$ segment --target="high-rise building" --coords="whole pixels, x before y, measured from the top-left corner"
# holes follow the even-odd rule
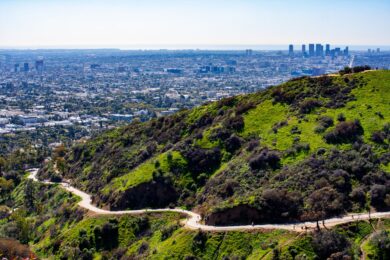
[[[19,72],[19,64],[18,63],[14,65],[14,72]]]
[[[344,51],[343,55],[344,53],[344,56],[348,56],[349,54],[349,48],[347,45],[344,50],[343,53]]]
[[[289,54],[291,57],[294,53],[294,47],[291,43],[289,46]]]
[[[24,63],[24,72],[29,72],[29,63]]]
[[[330,44],[326,44],[325,53],[326,56],[329,56],[330,54]]]
[[[246,55],[249,56],[251,56],[253,54],[253,50],[251,49],[247,49],[246,51]]]
[[[380,48],[377,48],[376,52],[377,50],[377,53],[380,53]]]
[[[305,55],[306,51],[306,45],[304,44],[302,44],[302,54]]]
[[[38,58],[40,59],[36,60],[35,64],[35,68],[38,73],[42,73],[43,71],[44,66],[44,62],[42,58]]]
[[[313,44],[309,44],[309,56],[314,56],[315,54],[315,45]]]
[[[320,44],[316,44],[316,56],[323,56],[324,52],[323,47],[324,46]]]

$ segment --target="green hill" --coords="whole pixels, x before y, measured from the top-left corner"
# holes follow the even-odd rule
[[[174,115],[155,119],[144,123],[135,122],[128,126],[112,130],[85,142],[77,144],[64,157],[56,156],[40,173],[42,177],[57,177],[53,170],[54,164],[58,165],[60,176],[72,180],[73,184],[91,193],[96,204],[113,209],[132,209],[177,206],[200,212],[205,218],[205,223],[217,225],[279,222],[298,220],[314,220],[347,213],[363,211],[368,209],[383,210],[390,208],[390,71],[365,71],[365,72],[333,76],[309,77],[298,78],[254,94],[238,96],[207,104],[194,109],[181,111]]]

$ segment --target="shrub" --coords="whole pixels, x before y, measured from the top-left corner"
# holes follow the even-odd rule
[[[343,113],[339,113],[341,114],[338,114],[337,119],[339,122],[342,122],[346,120],[346,118],[344,114]]]
[[[377,208],[381,209],[386,207],[388,205],[385,205],[385,201],[387,193],[388,193],[387,188],[385,185],[380,185],[376,184],[372,186],[370,191],[371,205]]]
[[[163,241],[167,239],[172,236],[173,232],[175,231],[180,227],[177,225],[171,225],[166,227],[165,227],[161,229],[161,241]]]
[[[319,259],[326,259],[333,254],[338,253],[346,253],[350,247],[350,245],[346,237],[334,231],[320,231],[313,234],[313,247],[315,251],[319,257]]]
[[[247,150],[250,151],[252,151],[259,146],[260,142],[258,141],[260,140],[255,139],[251,140],[248,144]]]
[[[237,102],[237,98],[235,97],[227,97],[229,98],[224,98],[219,101],[218,100],[217,107],[219,108],[226,107],[224,106],[229,107],[233,107]]]
[[[197,175],[201,173],[210,173],[220,165],[221,157],[221,152],[219,148],[207,149],[192,147],[187,150],[181,152],[187,160],[188,164],[188,168],[193,174]]]
[[[355,121],[351,121],[341,122],[337,124],[334,130],[328,133],[324,136],[325,140],[329,143],[343,143],[356,141],[358,137],[364,133],[364,131],[361,125],[359,120],[353,120]]]
[[[223,125],[228,129],[236,131],[242,131],[244,127],[244,120],[242,116],[240,115],[237,116],[228,118]]]
[[[367,70],[371,70],[371,67],[367,65],[363,66],[356,66],[352,68],[348,67],[346,67],[342,70],[339,71],[340,75],[355,73],[361,72]]]
[[[297,127],[296,125],[292,127],[290,131],[291,134],[301,134],[301,130],[299,130],[298,125]]]
[[[381,144],[383,144],[385,140],[385,136],[383,132],[381,131],[374,131],[371,136],[371,140],[376,143]]]
[[[257,106],[253,103],[255,102],[248,101],[250,102],[240,102],[236,107],[236,114],[240,115],[243,114],[249,110],[256,107]]]
[[[322,105],[320,101],[317,99],[312,98],[308,98],[304,100],[299,104],[300,112],[301,113],[309,113],[316,108],[321,106]]]
[[[344,69],[339,71],[340,76],[341,75],[348,74],[352,73],[352,69],[349,67],[344,67]]]
[[[343,199],[342,195],[332,188],[330,187],[326,187],[316,190],[310,194],[307,200],[309,207],[312,216],[316,216],[317,219],[323,219],[329,216],[336,215],[340,213],[344,210],[343,203]]]
[[[325,130],[326,130],[324,126],[320,125],[319,125],[315,127],[314,132],[318,134],[325,132]]]
[[[118,220],[114,219],[108,221],[110,222],[105,223],[102,228],[101,233],[102,243],[101,243],[106,250],[110,250],[117,247],[118,245],[118,238],[119,234],[118,227]]]
[[[359,203],[360,206],[364,206],[364,205],[366,201],[366,194],[363,188],[362,187],[358,187],[354,189],[353,189],[350,195],[350,198],[354,201],[358,203]]]
[[[227,139],[224,144],[227,152],[233,153],[241,147],[241,142],[240,138],[235,135],[233,135]]]
[[[269,151],[268,149],[264,149],[259,153],[261,154],[256,154],[249,160],[249,164],[252,170],[256,170],[268,168],[269,167],[273,169],[276,169],[280,167],[280,158],[277,152],[273,151]]]
[[[292,220],[296,218],[302,207],[302,202],[300,193],[294,192],[290,192],[285,189],[267,189],[261,194],[260,205],[259,205],[266,218],[269,218],[275,221],[285,220],[288,219]]]
[[[321,126],[325,127],[323,128],[328,128],[334,125],[334,123],[333,118],[332,118],[328,116],[320,116],[317,120]]]
[[[274,133],[277,133],[278,129],[282,128],[283,127],[288,125],[288,122],[285,120],[283,121],[278,122],[273,125],[272,129]]]
[[[374,235],[370,242],[371,245],[373,245],[375,252],[377,258],[374,259],[390,259],[390,232],[388,231],[380,231],[378,234]]]
[[[200,230],[199,230],[193,238],[192,245],[193,252],[194,251],[199,250],[203,250],[205,246],[208,239],[207,234],[204,232]]]
[[[233,132],[224,128],[217,128],[213,130],[212,131],[212,132],[209,137],[209,138],[211,141],[224,140],[228,139],[231,135],[232,133]]]

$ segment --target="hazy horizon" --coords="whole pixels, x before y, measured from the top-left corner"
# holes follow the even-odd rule
[[[39,48],[43,47],[82,48],[115,48],[119,46],[138,46],[130,48],[144,48],[150,46],[176,46],[175,49],[182,49],[178,46],[191,46],[195,48],[206,46],[267,46],[307,43],[329,43],[334,46],[338,45],[360,46],[390,46],[390,20],[387,16],[390,12],[390,2],[383,0],[364,1],[360,0],[346,0],[310,1],[304,0],[288,1],[276,0],[272,1],[258,0],[217,0],[213,1],[173,0],[162,1],[152,0],[139,1],[131,0],[114,0],[110,1],[96,0],[70,0],[66,1],[54,0],[1,0],[0,5],[0,48]]]
[[[255,51],[287,51],[288,44],[274,44],[232,45],[228,44],[214,45],[203,45],[135,45],[103,46],[85,46],[81,45],[77,46],[0,46],[0,50],[5,51],[10,50],[20,51],[51,50],[109,50],[132,51],[156,51],[160,50],[179,51],[186,51],[184,50],[193,51],[238,51],[247,49],[251,49]],[[351,51],[367,51],[368,48],[374,49],[379,48],[383,51],[390,51],[390,45],[358,45],[338,44],[334,44],[330,47],[338,47],[345,48],[347,45]],[[294,44],[294,48],[297,52],[301,50],[301,44]],[[326,44],[326,42],[321,42],[321,44]],[[301,43],[307,45],[309,43]]]

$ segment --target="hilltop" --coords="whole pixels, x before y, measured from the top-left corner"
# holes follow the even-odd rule
[[[340,75],[298,78],[253,94],[238,96],[203,105],[194,109],[181,111],[174,115],[155,119],[144,123],[135,122],[127,126],[108,131],[86,142],[77,144],[69,151],[59,151],[40,173],[41,178],[68,179],[76,186],[92,194],[94,202],[99,206],[115,210],[166,207],[183,207],[200,213],[207,224],[223,225],[230,224],[273,223],[303,220],[319,220],[327,217],[369,210],[385,210],[390,208],[390,151],[390,71],[367,71]]]

